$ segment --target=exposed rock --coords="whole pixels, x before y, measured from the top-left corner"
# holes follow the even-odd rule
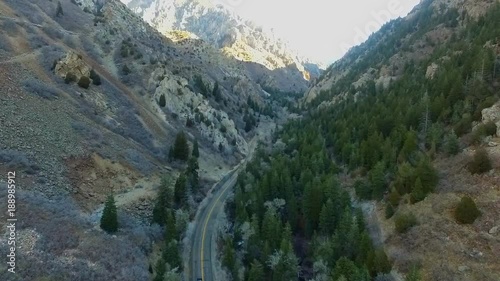
[[[225,152],[232,152],[232,141],[236,142],[235,147],[238,151],[245,154],[248,148],[245,140],[239,133],[233,120],[231,120],[225,111],[215,109],[209,103],[201,94],[192,92],[187,86],[188,84],[187,80],[165,72],[162,76],[162,80],[156,88],[154,96],[155,102],[163,95],[166,101],[166,109],[174,114],[185,123],[188,119],[195,120],[194,124],[205,138],[210,140],[214,148],[218,149],[221,144]],[[156,83],[152,77],[149,84]],[[154,77],[158,77],[159,73],[155,71]],[[166,120],[170,119],[170,116],[165,116]]]
[[[491,228],[488,233],[492,235],[496,235],[499,231],[500,230],[500,226],[496,226],[492,228]]]
[[[490,107],[491,108],[486,108],[482,110],[482,122],[485,123],[489,122],[493,122],[496,124],[497,128],[497,136],[499,136],[500,138],[500,102],[499,102]]]
[[[432,63],[432,64],[428,66],[426,73],[426,78],[431,79],[433,79],[436,73],[439,68],[439,67],[436,63]]]
[[[470,268],[467,266],[463,265],[458,267],[458,271],[463,272],[465,272],[469,270]]]
[[[91,68],[83,61],[82,56],[77,54],[73,52],[69,52],[64,58],[57,63],[54,70],[57,75],[63,78],[65,78],[68,73],[72,73],[76,78],[77,82],[82,76],[89,77],[90,75]]]
[[[182,39],[189,38],[185,36],[185,31],[193,33],[216,48],[222,50],[227,55],[242,61],[256,63],[262,66],[259,77],[272,76],[277,80],[286,79],[285,75],[291,75],[299,79],[292,80],[296,91],[303,91],[307,89],[309,79],[319,77],[321,71],[318,65],[305,58],[299,57],[284,41],[277,38],[273,31],[258,27],[252,22],[241,18],[222,6],[200,1],[186,0],[173,1],[143,0],[132,1],[128,0],[121,0],[124,4],[163,34],[175,41],[179,40],[179,34]],[[287,84],[279,80],[280,90]],[[248,66],[255,70],[253,65]]]

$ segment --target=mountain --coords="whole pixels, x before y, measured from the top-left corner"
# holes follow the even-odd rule
[[[424,1],[418,5],[404,18],[399,18],[384,25],[381,30],[374,34],[364,43],[351,49],[344,57],[328,67],[321,77],[306,93],[304,100],[308,103],[321,96],[316,102],[330,99],[321,97],[331,97],[348,93],[349,87],[355,88],[350,91],[355,91],[368,81],[374,81],[377,85],[386,87],[393,81],[397,80],[403,72],[405,65],[424,61],[430,57],[436,49],[454,38],[453,34],[459,33],[467,24],[485,14],[495,1],[455,0],[457,1]],[[435,70],[430,70],[429,76]],[[336,93],[331,92],[334,88]]]
[[[179,35],[175,40],[165,37],[118,1],[108,0],[14,1],[0,1],[0,86],[2,93],[0,104],[0,170],[3,175],[15,171],[18,203],[18,216],[25,219],[16,226],[19,247],[16,253],[18,273],[14,278],[1,266],[0,280],[33,280],[40,278],[50,280],[149,280],[150,256],[162,240],[162,231],[158,225],[150,226],[158,189],[174,187],[169,184],[180,175],[187,175],[186,188],[186,205],[176,213],[187,221],[194,216],[197,206],[217,181],[250,152],[249,145],[251,140],[269,136],[275,129],[276,120],[286,119],[288,114],[284,106],[291,107],[294,96],[273,91],[256,78],[256,73],[267,77],[273,70],[242,62],[225,55],[217,48],[199,39]],[[104,201],[110,194],[114,194],[117,207],[119,229],[115,236],[107,235],[98,227]],[[199,150],[199,160],[175,160],[178,149],[194,151],[195,143]],[[2,177],[0,184],[3,190],[7,190],[6,178]],[[6,250],[8,241],[1,238],[0,246]],[[8,200],[5,192],[0,195],[2,204]]]
[[[251,72],[257,72],[265,86],[275,88],[281,91],[290,92],[302,92],[308,87],[308,81],[319,76],[321,71],[318,65],[298,56],[295,52],[291,51],[288,45],[274,34],[271,30],[263,28],[248,20],[243,19],[226,9],[221,5],[215,5],[209,1],[187,0],[180,1],[122,0],[129,8],[162,33],[167,35],[170,31],[177,30],[188,31],[222,51],[227,55],[246,62],[253,62],[275,71],[271,73],[271,77],[266,77],[260,73],[262,67],[255,68],[252,64],[247,64],[249,68],[252,68]]]
[[[260,256],[270,252],[286,253],[285,241],[292,244],[293,256],[300,261],[289,266],[281,259],[273,260],[281,274],[298,274],[308,280],[426,280],[500,280],[497,258],[499,227],[498,216],[500,153],[500,1],[458,0],[454,1],[424,0],[405,17],[387,23],[364,43],[351,49],[343,58],[331,65],[305,94],[301,102],[305,114],[302,120],[289,123],[278,137],[280,154],[256,161],[237,190],[230,214],[235,214],[235,233],[243,233],[244,243],[259,243],[260,247],[271,245],[269,250],[260,251],[250,246],[243,249],[246,261],[257,260],[244,265],[250,270],[266,263]],[[291,228],[291,233],[273,236],[271,230]],[[276,207],[260,211],[256,207],[260,201]],[[339,166],[332,167],[323,161],[327,157]],[[349,203],[362,214],[357,214],[350,208],[341,208]],[[363,218],[361,226],[353,222],[353,214],[356,219]],[[287,204],[275,205],[282,199]],[[263,225],[260,231],[252,226]],[[251,202],[250,206],[238,202]],[[366,268],[372,279],[367,278]],[[371,237],[371,244],[365,239]]]

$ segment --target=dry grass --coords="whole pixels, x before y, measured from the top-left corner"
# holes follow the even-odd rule
[[[476,280],[492,281],[500,280],[500,233],[492,235],[488,233],[492,227],[500,225],[500,177],[499,172],[500,148],[487,148],[494,163],[494,170],[484,175],[472,175],[464,168],[472,155],[472,151],[465,151],[454,157],[444,159],[438,159],[435,164],[440,173],[441,180],[436,193],[429,196],[424,200],[414,205],[408,205],[404,204],[399,207],[398,212],[412,211],[416,216],[419,224],[411,229],[405,234],[396,234],[394,228],[394,218],[385,221],[383,205],[379,203],[376,213],[381,225],[382,231],[387,235],[385,243],[388,254],[393,261],[396,268],[401,272],[407,272],[413,264],[420,264],[423,268],[423,280],[444,280],[463,281]],[[472,225],[458,225],[453,216],[453,212],[461,197],[466,194],[471,196],[475,201],[482,214]]]

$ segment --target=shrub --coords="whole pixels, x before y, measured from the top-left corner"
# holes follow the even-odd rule
[[[69,71],[66,75],[64,80],[66,84],[69,84],[73,82],[76,82],[77,77],[76,76],[76,75],[70,72]]]
[[[392,204],[388,203],[387,204],[385,210],[385,215],[386,219],[390,219],[394,214],[395,212],[393,207]]]
[[[88,89],[90,85],[91,80],[90,79],[89,77],[83,76],[79,79],[78,83],[78,87],[79,85],[81,88]]]
[[[12,50],[12,48],[6,35],[4,34],[0,34],[0,50],[6,51],[7,52],[11,52]]]
[[[480,148],[476,150],[476,151],[471,162],[469,162],[468,166],[468,170],[473,174],[481,174],[491,170],[492,166],[491,161],[486,150],[484,148]]]
[[[483,138],[487,136],[491,136],[496,134],[497,130],[496,124],[495,123],[490,121],[484,124],[482,124],[478,125],[476,129],[474,131],[471,136],[471,141],[470,139],[471,144],[480,144],[482,139]]]
[[[45,99],[52,100],[59,96],[60,92],[57,88],[52,85],[33,78],[34,79],[30,78],[26,79],[23,83],[25,89],[32,94],[34,94]]]
[[[488,122],[482,125],[484,129],[484,133],[486,136],[490,136],[495,135],[497,131],[497,127],[495,123],[491,121]]]
[[[95,85],[101,85],[101,79],[100,75],[96,72],[95,71],[93,68],[90,72],[90,79],[92,79],[92,83]]]
[[[472,224],[481,214],[481,213],[478,209],[474,201],[468,196],[463,196],[459,204],[457,206],[455,210],[455,219],[456,219],[458,223],[465,224]]]
[[[372,198],[372,190],[371,186],[368,182],[359,180],[356,180],[355,184],[354,182],[354,186],[356,194],[360,199],[365,200],[371,200]]]
[[[35,164],[31,164],[31,163],[27,156],[24,152],[13,150],[0,150],[0,162],[2,166],[7,167],[11,169],[24,169],[28,171],[31,173],[39,169]]]
[[[412,267],[409,272],[406,276],[406,277],[405,281],[420,281],[421,279],[421,274],[419,268],[416,266],[412,266]]]
[[[124,66],[122,68],[122,72],[124,75],[128,75],[130,72],[131,74],[131,70],[125,63]]]
[[[153,164],[142,154],[138,151],[134,149],[128,149],[126,152],[125,156],[126,160],[130,162],[137,170],[144,174],[148,174],[151,173],[154,168]]]
[[[395,221],[396,231],[399,233],[404,233],[408,231],[409,229],[417,224],[417,222],[416,218],[414,214],[410,212],[411,213],[404,214],[400,214],[395,217]]]
[[[13,20],[9,19],[7,19],[3,21],[2,27],[3,31],[9,35],[10,36],[15,36],[18,32],[19,31],[17,23]]]
[[[64,33],[59,30],[56,26],[50,25],[44,25],[42,29],[50,38],[55,39],[63,39],[64,37]]]
[[[463,116],[463,117],[456,125],[455,123],[454,129],[455,133],[459,136],[461,136],[471,131],[472,126],[471,124],[472,120],[470,115],[467,114]]]

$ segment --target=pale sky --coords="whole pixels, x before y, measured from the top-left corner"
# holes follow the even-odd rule
[[[348,0],[344,1],[326,0],[214,0],[214,2],[221,3],[244,18],[248,18],[265,27],[273,27],[277,35],[289,41],[291,47],[303,55],[314,60],[329,64],[341,57],[349,47],[355,46],[367,39],[372,32],[379,29],[383,23],[398,17],[407,15],[420,0]]]

